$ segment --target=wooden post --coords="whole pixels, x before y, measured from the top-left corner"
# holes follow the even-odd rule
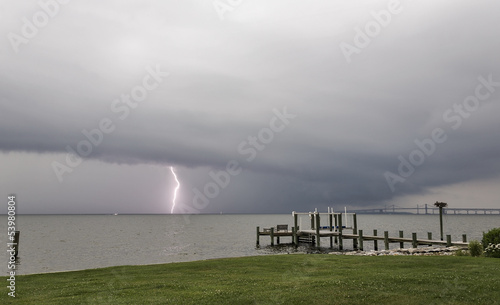
[[[428,232],[428,240],[432,240],[432,232]]]
[[[353,215],[353,234],[357,234],[358,233],[357,226],[357,218],[355,212]],[[358,246],[357,244],[357,240],[355,237],[353,240],[353,249],[356,250],[357,250]]]
[[[331,233],[333,229],[333,212],[332,210],[329,214],[329,227]],[[333,247],[333,236],[330,236],[330,249],[334,248]]]
[[[294,212],[293,211],[294,217],[294,225],[295,231],[297,234],[298,228],[298,214],[297,214]]]
[[[338,238],[339,242],[339,250],[343,250],[343,241],[342,234],[343,230],[342,225],[342,213],[340,213],[337,218],[338,218],[339,236]]]
[[[336,214],[334,214],[335,228],[336,231],[338,231],[338,215]],[[336,235],[334,239],[335,244],[338,244],[338,239]]]
[[[443,207],[440,206],[439,208],[440,220],[440,226],[441,240],[443,240],[443,226],[442,217],[443,211]]]
[[[311,230],[314,230],[315,229],[314,222],[314,214],[310,213],[309,216],[310,216],[311,226]]]
[[[280,243],[280,236],[278,236],[276,237],[277,245],[281,244]]]
[[[377,251],[378,251],[378,240],[374,239],[374,250]],[[375,228],[373,231],[373,235],[376,236],[377,236],[377,231]]]
[[[15,231],[13,243],[15,244],[15,253],[14,255],[17,260],[17,258],[19,250],[19,241],[20,231]]]
[[[463,234],[462,236],[462,240],[465,244],[467,242],[467,238],[466,234]]]
[[[320,247],[320,216],[318,212],[315,212],[315,219],[316,227],[316,231],[317,247]]]
[[[388,231],[384,231],[384,242],[385,250],[389,250],[389,233]]]
[[[412,233],[412,246],[413,248],[417,248],[418,246],[417,237],[417,233]]]
[[[259,246],[259,239],[260,235],[259,226],[257,226],[256,229],[256,246]]]
[[[403,231],[399,231],[399,237],[402,238],[404,237],[404,233]],[[400,242],[400,247],[401,249],[404,248],[404,242]]]
[[[446,246],[449,247],[451,246],[451,235],[446,235]]]
[[[360,229],[358,232],[359,244],[359,250],[363,251],[363,230]]]
[[[270,230],[271,246],[274,246],[274,227],[271,227]]]
[[[296,247],[298,245],[297,240],[297,236],[296,232],[295,227],[292,227],[292,245],[293,243]]]

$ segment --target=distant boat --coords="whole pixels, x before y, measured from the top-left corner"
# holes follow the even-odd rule
[[[116,216],[119,214],[117,213],[112,214],[115,216]]]

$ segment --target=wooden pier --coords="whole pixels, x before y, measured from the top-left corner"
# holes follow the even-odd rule
[[[369,235],[365,235],[363,230],[358,230],[356,213],[336,213],[329,209],[328,213],[311,212],[305,213],[301,213],[291,212],[294,219],[294,224],[289,230],[288,225],[277,225],[276,227],[264,228],[261,232],[260,227],[257,227],[256,234],[256,245],[260,246],[260,236],[270,236],[271,246],[274,246],[275,242],[280,245],[280,238],[285,237],[291,237],[293,245],[298,246],[299,243],[307,242],[315,245],[321,248],[321,238],[329,238],[330,249],[337,244],[339,251],[344,249],[343,240],[352,240],[353,250],[363,250],[365,241],[373,241],[374,245],[374,250],[378,250],[378,241],[383,241],[385,250],[389,250],[390,243],[400,243],[400,248],[404,248],[404,243],[410,243],[414,249],[421,245],[461,246],[466,247],[468,246],[467,238],[465,234],[462,235],[462,241],[451,241],[451,235],[446,235],[446,240],[436,240],[432,238],[432,232],[427,233],[427,238],[418,238],[416,233],[412,233],[411,238],[404,238],[404,231],[399,231],[399,237],[390,237],[388,231],[384,231],[382,235],[378,235],[377,230],[373,230],[373,234]],[[298,223],[298,215],[308,215],[311,223],[310,229],[301,229]],[[328,218],[328,226],[320,226],[321,215],[326,215]],[[346,224],[349,219],[351,220],[349,226]]]

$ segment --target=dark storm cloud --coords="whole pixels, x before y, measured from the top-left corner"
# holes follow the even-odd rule
[[[500,87],[492,85],[490,95],[473,111],[458,115],[454,106],[475,93],[480,77],[500,82],[500,39],[494,30],[500,25],[494,10],[498,3],[471,4],[466,2],[401,2],[402,11],[392,16],[389,24],[348,62],[339,46],[343,42],[354,44],[357,27],[363,30],[373,18],[371,13],[387,9],[389,2],[369,2],[359,5],[342,2],[253,2],[243,4],[220,20],[210,4],[193,2],[139,3],[130,1],[119,7],[97,2],[69,3],[33,38],[14,52],[10,43],[3,44],[0,77],[0,149],[5,152],[53,153],[52,161],[64,164],[67,145],[76,150],[79,142],[87,139],[82,131],[98,128],[100,120],[109,119],[115,128],[92,151],[88,158],[111,164],[172,164],[186,168],[195,187],[202,188],[210,179],[208,171],[223,170],[229,160],[237,160],[245,173],[237,177],[217,200],[233,212],[270,211],[283,212],[336,202],[362,206],[381,204],[401,195],[425,193],[431,188],[486,178],[498,178],[500,147],[495,132],[500,127],[496,115],[500,108]],[[237,148],[268,125],[276,110],[297,115],[251,160]],[[112,106],[115,100],[132,92],[148,74],[147,67],[157,67],[170,74],[122,119],[123,113]],[[443,143],[435,143],[436,149],[405,178],[398,170],[402,158],[408,160],[412,152],[420,148],[414,142],[431,138],[435,128],[441,128],[448,139]],[[12,14],[3,21],[1,34],[4,38],[11,32],[20,33],[24,16],[31,17],[39,8],[9,4]],[[385,175],[388,171],[399,176],[391,191]],[[219,208],[210,204],[206,212]],[[51,161],[46,166],[52,171]]]

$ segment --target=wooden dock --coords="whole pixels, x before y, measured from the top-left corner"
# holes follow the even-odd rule
[[[270,236],[271,245],[272,247],[275,243],[280,244],[280,238],[285,237],[291,237],[293,243],[296,247],[300,243],[307,242],[315,245],[321,247],[321,238],[329,238],[330,248],[337,244],[339,250],[343,250],[343,240],[352,240],[354,250],[363,250],[365,241],[373,241],[374,245],[374,250],[378,250],[378,241],[383,241],[385,250],[389,250],[390,243],[400,243],[400,248],[404,248],[404,243],[410,243],[414,249],[421,245],[429,245],[458,246],[467,247],[468,245],[466,234],[462,235],[462,241],[451,241],[451,235],[447,235],[445,240],[436,240],[432,238],[432,233],[428,233],[426,238],[417,238],[417,233],[412,233],[411,238],[404,237],[404,231],[399,231],[399,237],[389,236],[389,231],[384,231],[382,235],[378,235],[377,230],[373,230],[373,235],[365,235],[363,230],[358,230],[356,213],[335,213],[329,209],[328,213],[322,213],[316,212],[301,213],[291,212],[294,219],[294,225],[290,230],[287,225],[280,225],[270,228],[265,228],[261,231],[258,226],[256,232],[257,236],[256,243],[258,247],[260,243],[260,236]],[[299,215],[308,215],[310,219],[311,223],[310,229],[301,229],[298,224],[297,220]],[[321,215],[326,215],[328,218],[328,226],[321,226],[320,221]],[[351,225],[344,224],[350,217]]]

